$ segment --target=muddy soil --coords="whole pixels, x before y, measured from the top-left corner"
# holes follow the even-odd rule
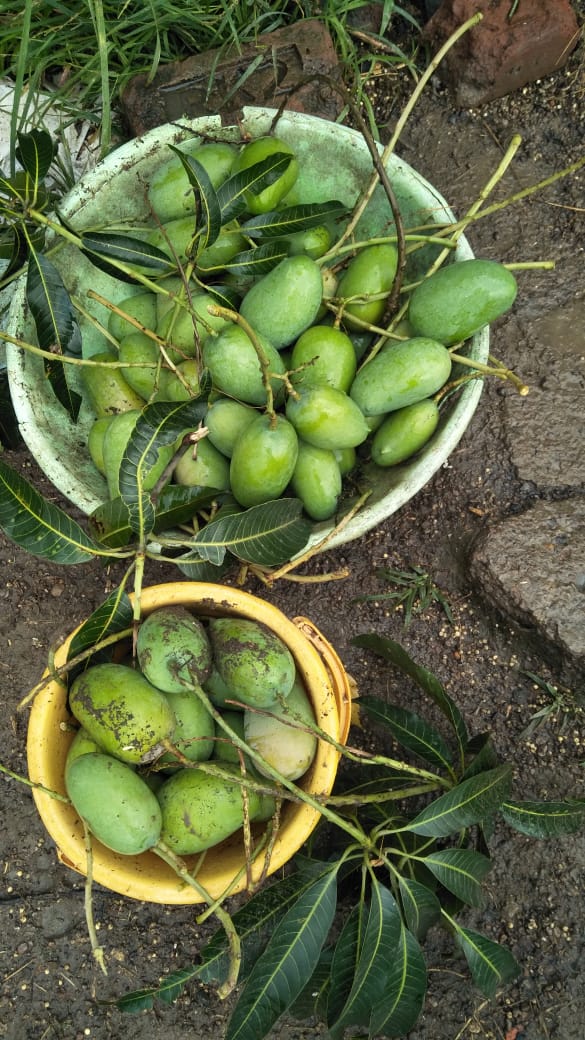
[[[469,553],[485,526],[522,507],[534,489],[524,486],[511,466],[501,416],[509,389],[488,382],[475,416],[457,450],[422,493],[370,535],[313,560],[304,570],[311,577],[348,568],[347,579],[319,584],[280,583],[271,590],[251,580],[245,586],[291,615],[308,615],[336,647],[359,688],[408,706],[416,695],[410,685],[351,645],[356,634],[373,631],[400,640],[414,657],[437,674],[475,732],[491,731],[500,759],[514,763],[517,797],[584,797],[583,717],[568,690],[559,705],[527,736],[534,715],[553,701],[524,674],[528,672],[554,684],[558,679],[554,648],[535,641],[531,632],[489,609],[469,577]],[[106,979],[93,964],[85,926],[82,880],[59,863],[25,786],[3,777],[0,840],[3,866],[0,899],[3,977],[0,1001],[0,1036],[6,1040],[70,1040],[151,1036],[152,1040],[221,1037],[228,1010],[211,991],[194,983],[175,1005],[131,1017],[99,1004],[131,989],[155,983],[163,973],[193,963],[206,931],[189,908],[167,908],[124,899],[98,887],[94,891],[95,911],[110,970]],[[530,840],[501,827],[493,837],[488,909],[466,913],[463,922],[508,945],[523,967],[520,979],[488,1002],[472,987],[463,961],[443,932],[430,932],[425,948],[430,970],[427,1005],[409,1040],[512,1040],[581,1040],[585,1018],[584,935],[585,834],[548,843]],[[519,131],[525,143],[495,196],[502,198],[578,159],[584,141],[585,63],[582,45],[561,74],[478,110],[456,110],[438,81],[431,85],[404,133],[399,152],[445,194],[458,214],[466,210],[493,171],[511,134]],[[121,575],[100,563],[65,569],[39,562],[0,538],[0,674],[5,722],[0,737],[0,762],[24,774],[27,713],[15,711],[19,700],[42,673],[49,648],[99,604]],[[555,259],[555,271],[523,273],[519,301],[512,317],[496,324],[492,351],[514,368],[519,335],[545,312],[570,305],[583,291],[583,178],[567,180],[474,226],[468,237],[477,254],[506,261]],[[409,569],[416,565],[429,573],[450,605],[453,623],[436,602],[405,627],[403,615],[384,594],[392,590],[379,568]],[[379,83],[377,110],[385,137],[391,131],[410,85],[406,74],[396,73]],[[56,502],[60,502],[24,448],[3,455]],[[318,1026],[287,1021],[272,1034],[284,1040],[321,1036]],[[147,573],[148,584],[177,578],[174,570],[152,564]]]

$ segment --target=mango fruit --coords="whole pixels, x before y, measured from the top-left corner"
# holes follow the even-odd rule
[[[315,320],[320,309],[323,293],[323,283],[320,267],[306,254],[284,258],[274,268],[252,285],[244,297],[240,306],[240,313],[258,334],[265,337],[279,350],[294,342]]]
[[[242,827],[244,819],[244,805],[241,785],[238,781],[241,774],[238,766],[227,762],[220,765],[222,775],[218,776],[187,768],[179,770],[165,782],[157,794],[162,816],[161,839],[176,855],[183,856],[198,853],[219,843]],[[260,807],[259,798],[253,791],[249,791],[249,810],[252,818]]]
[[[202,357],[204,366],[208,369],[215,389],[225,395],[251,405],[266,405],[266,391],[262,378],[262,369],[255,349],[247,333],[239,325],[231,324],[216,336],[207,338],[203,344]],[[285,371],[284,365],[278,352],[266,337],[259,335],[260,345],[267,359],[270,373],[282,375]],[[282,396],[283,385],[281,380],[273,377],[271,384],[275,396]]]
[[[436,393],[448,379],[451,371],[451,358],[445,346],[436,340],[422,337],[416,337],[411,339],[386,345],[371,361],[366,362],[358,372],[350,390],[350,396],[366,416],[373,416],[392,411],[417,402]]]
[[[208,440],[224,455],[230,459],[241,435],[249,424],[256,418],[258,414],[254,408],[241,402],[225,397],[219,397],[210,403],[204,421],[208,431]]]
[[[101,663],[88,668],[73,681],[69,695],[69,703],[72,714],[105,752],[128,763],[138,763],[161,742],[172,736],[175,728],[175,719],[171,708],[163,693],[149,682],[141,673],[126,665],[111,663]]]
[[[97,417],[112,415],[135,409],[141,409],[146,401],[132,389],[124,377],[120,367],[108,364],[118,360],[118,355],[111,351],[104,351],[94,354],[89,360],[102,363],[98,365],[83,366],[81,370],[81,379],[86,394]]]
[[[108,330],[118,342],[127,335],[139,330],[123,315],[126,314],[134,318],[145,328],[153,330],[155,326],[156,316],[156,294],[148,291],[138,293],[124,299],[117,304],[118,310],[124,314],[110,311],[108,321]]]
[[[372,444],[372,460],[377,466],[388,467],[403,462],[418,452],[427,442],[435,431],[439,421],[439,407],[433,399],[425,399],[392,412],[385,418],[373,437]]]
[[[91,833],[104,845],[122,855],[138,855],[156,845],[160,837],[162,814],[156,796],[142,778],[125,763],[109,755],[95,752],[82,755],[71,764],[66,776],[66,791],[75,809],[86,823]]]
[[[120,466],[129,440],[140,415],[140,411],[134,410],[115,415],[105,431],[103,441],[103,459],[109,494],[112,499],[118,497],[120,492],[119,481]],[[143,488],[152,489],[160,478],[175,452],[175,444],[163,445],[159,450],[156,463],[147,471],[142,473]]]
[[[315,724],[314,712],[301,679],[297,676],[292,688],[285,698],[280,696],[265,715],[247,709],[244,713],[244,731],[246,741],[254,751],[261,755],[268,766],[277,770],[289,780],[296,780],[306,772],[314,758],[317,746],[317,736],[307,728]],[[255,766],[259,773],[266,776],[271,776],[262,763],[255,760]],[[298,728],[289,723],[299,723]]]
[[[442,267],[419,284],[411,293],[408,311],[408,320],[415,336],[431,337],[449,346],[468,338],[506,312],[512,305],[517,295],[517,283],[514,275],[501,264],[495,261],[480,259],[469,259]]]
[[[357,365],[355,351],[351,340],[348,335],[341,330],[327,325],[314,325],[304,331],[297,340],[292,350],[290,367],[291,371],[290,379],[293,385],[298,388],[325,384],[347,393],[354,379]]]
[[[97,752],[103,752],[103,748],[93,739],[85,728],[82,725],[77,731],[70,745],[66,756],[64,773],[66,785],[67,783],[67,776],[70,767],[75,760],[82,755]]]
[[[185,486],[201,486],[224,490],[230,489],[230,468],[229,461],[205,436],[194,445],[189,445],[181,456],[175,468],[173,476],[175,483]]]
[[[286,697],[294,685],[296,670],[293,655],[278,635],[259,622],[237,617],[211,618],[209,622],[209,636],[212,646],[214,664],[221,678],[237,699],[247,706],[265,707],[273,703],[278,696]]]
[[[195,692],[191,688],[165,692],[176,719],[176,726],[173,738],[173,745],[190,761],[197,762],[209,759],[214,749],[215,725],[213,718]],[[158,760],[158,764],[167,767],[174,764],[176,769],[178,761],[172,751],[167,751]]]
[[[179,692],[191,685],[200,684],[205,681],[211,669],[211,648],[205,628],[200,620],[183,605],[170,605],[155,609],[142,622],[139,628],[136,645],[139,666],[144,675],[155,687],[167,693]]]
[[[296,430],[300,438],[316,447],[330,449],[359,446],[370,433],[361,408],[346,393],[326,385],[320,385],[301,390],[296,397],[289,396],[286,406],[286,416]]]
[[[282,174],[268,186],[261,191],[256,193],[249,189],[244,193],[248,212],[255,215],[268,212],[276,208],[281,201],[292,188],[298,176],[299,166],[292,148],[285,142],[277,137],[267,135],[248,142],[240,151],[233,165],[232,173],[237,173],[250,168],[272,155],[279,153],[285,153],[291,156],[291,160]]]
[[[359,322],[377,325],[383,315],[387,297],[390,291],[397,271],[398,253],[395,244],[375,244],[364,248],[351,260],[339,280],[336,296],[345,303],[343,310],[343,322],[351,327],[361,327]],[[351,302],[353,297],[376,297],[380,299],[366,299],[362,302]]]
[[[175,352],[171,352],[171,360],[176,361],[195,356],[200,346],[210,337],[211,333],[219,331],[231,324],[226,319],[209,313],[209,307],[217,303],[217,299],[209,292],[199,292],[192,295],[187,309],[174,299],[168,298],[158,304],[156,331],[159,336],[175,348]]]
[[[105,432],[113,416],[102,416],[94,420],[91,426],[88,435],[87,445],[90,456],[95,466],[102,475],[106,476],[106,470],[103,452],[103,445]]]
[[[158,220],[163,223],[195,212],[194,194],[180,158],[174,155],[159,165],[150,180],[148,195],[150,204]],[[228,177],[237,154],[235,147],[226,142],[211,142],[203,145],[200,138],[180,142],[178,147],[185,153],[194,157],[203,165],[215,189]]]
[[[119,360],[125,362],[129,366],[120,369],[127,382],[144,401],[149,401],[155,394],[161,384],[161,356],[157,343],[144,333],[134,331],[120,339],[119,352]]]
[[[234,449],[230,463],[230,484],[232,492],[238,503],[247,508],[279,497],[285,490],[293,474],[298,454],[298,437],[292,424],[282,414],[277,414],[274,420],[268,415],[259,415],[246,427]]]
[[[339,497],[342,489],[342,479],[338,463],[333,450],[317,447],[299,439],[298,457],[291,480],[291,488],[295,495],[302,501],[305,512],[314,520],[321,521],[332,517],[336,511]]]

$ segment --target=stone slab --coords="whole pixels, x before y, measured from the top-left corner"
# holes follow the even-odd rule
[[[341,80],[340,69],[331,37],[322,22],[316,19],[309,19],[258,37],[255,42],[242,47],[208,51],[161,67],[149,84],[145,75],[135,76],[128,84],[121,97],[122,110],[132,134],[139,135],[159,125],[181,119],[220,114],[225,124],[237,122],[245,106],[257,105],[277,108],[285,102],[288,109],[335,120],[343,108],[342,95],[317,76],[326,76]]]

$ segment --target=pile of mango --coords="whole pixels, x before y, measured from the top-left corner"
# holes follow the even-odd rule
[[[296,188],[299,164],[288,143],[268,135],[244,144],[185,142],[180,146],[198,165],[218,193],[244,170],[255,171],[269,156],[285,156],[289,165],[262,191],[244,191],[245,210],[225,224],[213,242],[198,251],[195,195],[182,162],[176,155],[162,162],[147,188],[154,226],[142,230],[143,239],[167,254],[176,271],[158,281],[159,292],[141,291],[123,300],[109,318],[110,347],[100,358],[129,366],[84,368],[86,389],[97,416],[88,441],[93,462],[106,477],[110,496],[117,497],[120,461],[134,425],[146,402],[187,400],[205,394],[207,435],[182,453],[171,476],[176,483],[229,491],[244,509],[290,493],[301,500],[309,517],[320,522],[335,515],[345,477],[363,458],[381,467],[396,465],[416,454],[432,436],[440,420],[436,395],[451,378],[451,350],[510,308],[518,291],[514,276],[498,262],[476,259],[448,264],[418,283],[410,292],[406,320],[400,327],[401,338],[386,338],[373,357],[367,353],[381,322],[397,270],[398,252],[392,240],[366,244],[329,262],[326,258],[340,233],[336,218],[325,216],[313,227],[262,241],[279,216],[283,227],[311,211]],[[178,451],[181,441],[164,449],[148,480],[153,487]],[[266,269],[265,245],[277,242],[283,255],[273,268],[254,276],[253,268]],[[238,320],[225,314],[227,300]],[[267,401],[267,383],[274,402]]]
[[[242,828],[246,811],[251,824],[268,820],[275,814],[276,800],[287,792],[274,781],[274,771],[287,780],[297,780],[310,768],[317,746],[313,708],[290,651],[278,635],[261,623],[238,616],[201,618],[179,605],[157,608],[142,621],[138,633],[136,662],[96,662],[75,678],[69,692],[69,708],[79,725],[65,762],[65,788],[72,803],[92,834],[104,845],[123,855],[137,855],[160,844],[177,856],[196,854],[219,843]],[[244,794],[242,780],[256,781]]]

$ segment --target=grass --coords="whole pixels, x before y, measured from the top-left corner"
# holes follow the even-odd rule
[[[379,0],[381,25],[379,33],[368,34],[366,44],[354,30],[352,21],[367,4],[366,0],[249,0],[242,2],[230,0],[100,0],[3,0],[0,10],[0,35],[3,45],[0,54],[0,76],[15,82],[16,100],[26,98],[24,113],[19,119],[16,104],[11,136],[14,143],[18,127],[40,124],[43,112],[38,93],[47,88],[73,120],[87,119],[100,126],[102,154],[109,150],[112,140],[112,121],[118,99],[127,82],[138,72],[152,78],[160,65],[215,48],[240,47],[264,34],[306,18],[319,17],[329,29],[344,69],[354,83],[377,64],[404,63],[410,60],[388,40],[388,31],[394,15],[416,24],[411,15],[392,0]]]

